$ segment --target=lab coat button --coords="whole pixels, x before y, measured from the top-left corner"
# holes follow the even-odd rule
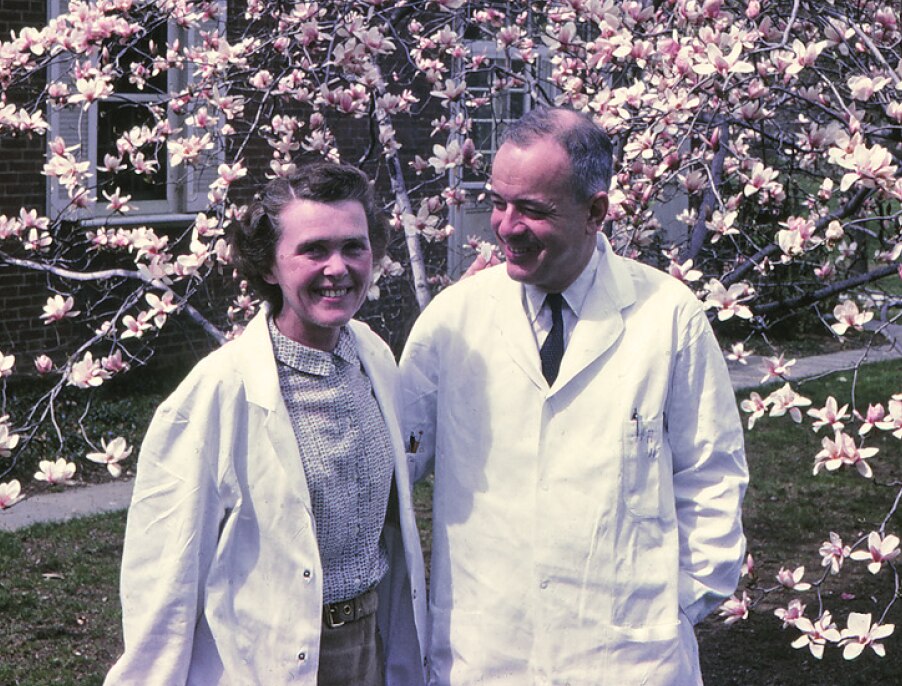
[[[549,584],[548,580],[542,580],[540,583],[540,587],[541,589],[545,589],[547,588]]]
[[[312,574],[311,570],[307,569],[305,569],[303,573],[303,577],[305,580],[309,582],[311,580]]]
[[[302,651],[298,653],[298,660],[302,662],[306,660],[306,652]]]

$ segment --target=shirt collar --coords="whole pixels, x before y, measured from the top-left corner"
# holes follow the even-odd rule
[[[350,364],[358,360],[357,347],[353,336],[345,325],[340,328],[338,341],[335,348],[331,351],[323,351],[305,346],[281,333],[271,317],[267,321],[276,360],[298,371],[319,376],[327,376],[336,370],[338,359]]]
[[[574,314],[579,317],[589,291],[594,283],[595,275],[599,261],[599,248],[592,252],[589,262],[580,274],[574,281],[562,294],[567,305]],[[530,284],[523,284],[524,299],[526,304],[527,313],[531,322],[535,321],[544,303],[547,291]]]

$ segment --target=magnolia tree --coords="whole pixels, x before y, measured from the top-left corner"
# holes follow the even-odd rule
[[[302,154],[365,165],[386,187],[396,240],[391,256],[378,267],[372,297],[387,280],[408,284],[420,308],[448,278],[429,270],[423,253],[452,234],[451,210],[480,203],[498,127],[511,115],[511,92],[529,102],[565,105],[591,113],[616,144],[607,231],[617,252],[655,264],[694,288],[721,333],[728,358],[747,364],[751,340],[803,311],[840,336],[860,336],[865,324],[891,321],[899,311],[902,197],[899,161],[902,137],[902,37],[898,3],[890,0],[587,0],[471,3],[460,0],[365,0],[342,2],[139,0],[56,1],[60,13],[45,27],[24,27],[0,45],[0,136],[38,138],[46,145],[43,172],[50,186],[48,207],[23,207],[0,217],[0,268],[43,273],[50,289],[40,317],[49,328],[66,321],[82,334],[61,358],[0,352],[0,377],[38,373],[55,381],[35,406],[1,408],[0,456],[12,464],[42,423],[52,422],[54,402],[67,385],[86,394],[145,359],[140,353],[179,311],[219,343],[238,334],[259,303],[233,273],[223,232],[238,219],[256,183],[292,173]],[[837,625],[820,592],[827,578],[860,564],[898,588],[899,537],[888,528],[902,495],[896,483],[874,517],[875,529],[855,541],[825,530],[822,576],[805,579],[804,568],[781,568],[773,588],[759,583],[722,606],[727,623],[744,618],[760,598],[776,591],[817,594],[815,605],[795,596],[777,616],[817,658],[831,644],[851,659],[892,633],[888,604],[877,617],[852,612]],[[902,393],[862,408],[833,396],[818,410],[791,385],[791,359],[767,357],[762,379],[786,382],[765,398],[755,393],[741,402],[750,428],[758,418],[788,416],[829,434],[811,461],[814,475],[843,470],[847,479],[874,479],[872,436],[902,437]],[[52,484],[69,482],[82,458],[103,464],[117,477],[136,437],[86,438],[84,456],[58,455],[41,463],[35,478]],[[163,186],[190,189],[189,226],[164,232],[151,218],[136,224],[142,188]],[[89,140],[99,112],[125,99],[139,112],[108,135],[108,150]],[[0,509],[23,498],[18,479],[0,484]],[[482,264],[497,257],[494,246],[475,237],[468,242]],[[231,302],[211,306],[206,286],[214,282],[231,291]],[[350,130],[365,132],[366,141],[349,152],[341,138]],[[405,143],[411,130],[430,141],[422,150]]]

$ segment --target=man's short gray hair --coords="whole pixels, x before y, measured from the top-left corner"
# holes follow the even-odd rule
[[[501,144],[510,142],[518,147],[528,147],[541,138],[551,137],[564,149],[570,160],[574,193],[579,200],[586,201],[600,191],[606,192],[609,188],[612,175],[613,159],[612,143],[606,133],[586,114],[567,108],[539,106],[507,126],[501,137]]]

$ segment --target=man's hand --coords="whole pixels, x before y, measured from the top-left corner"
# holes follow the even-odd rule
[[[490,255],[489,259],[486,259],[483,254],[479,253],[466,271],[462,274],[461,279],[466,278],[484,269],[502,263],[493,251]]]

